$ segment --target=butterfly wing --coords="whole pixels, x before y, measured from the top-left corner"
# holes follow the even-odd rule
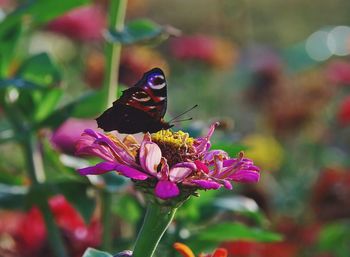
[[[113,106],[105,111],[101,116],[96,119],[99,127],[106,131],[118,130],[121,133],[126,133],[131,134],[141,132],[154,132],[171,127],[168,123],[164,122],[162,119],[166,111],[167,100],[166,95],[166,83],[164,74],[160,69],[156,68],[144,74],[145,75],[135,86],[124,91],[121,97],[113,103]]]

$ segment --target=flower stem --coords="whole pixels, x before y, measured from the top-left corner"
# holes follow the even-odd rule
[[[104,92],[106,95],[106,101],[107,107],[111,106],[116,97],[117,90],[118,84],[118,73],[120,60],[121,48],[121,44],[116,42],[106,42],[105,53],[106,61],[105,76],[103,88]],[[127,0],[111,0],[110,2],[109,23],[109,28],[112,28],[118,31],[122,31],[124,27],[124,23],[127,3]]]
[[[102,249],[106,251],[110,251],[111,250],[112,242],[112,232],[111,217],[112,195],[110,192],[106,191],[101,191],[101,197],[102,211],[101,209],[102,215],[103,230],[102,239]]]
[[[53,215],[48,204],[48,195],[43,191],[45,188],[40,186],[45,180],[45,175],[43,165],[41,152],[40,152],[38,140],[34,132],[28,132],[27,136],[22,142],[24,152],[26,160],[28,172],[33,184],[33,189],[37,194],[35,198],[37,200],[37,204],[43,216],[48,235],[48,239],[52,250],[56,257],[67,257],[68,255],[66,250],[59,230],[56,224],[55,224]]]
[[[152,257],[155,251],[158,244],[164,233],[173,219],[177,208],[169,206],[163,206],[159,204],[153,202],[148,204],[146,214],[144,219],[143,224],[139,233],[135,244],[133,253],[133,257]]]

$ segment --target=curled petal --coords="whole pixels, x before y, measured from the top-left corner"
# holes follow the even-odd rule
[[[218,156],[216,155],[222,156],[223,159],[228,159],[229,157],[227,153],[225,151],[221,150],[213,150],[206,152],[204,156],[204,160],[208,162],[209,163],[213,162],[214,160],[214,156]]]
[[[229,176],[227,179],[230,179],[237,182],[252,183],[258,182],[260,178],[260,173],[256,171],[252,170],[238,170]]]
[[[167,164],[167,160],[163,157],[161,158],[161,162],[160,166],[161,164],[160,172],[157,173],[157,178],[160,180],[168,180],[169,178],[169,165]]]
[[[119,141],[113,141],[109,138],[105,136],[104,137],[97,139],[96,139],[95,143],[108,146],[113,152],[114,153],[114,157],[121,163],[128,164],[135,164],[135,157],[131,155],[132,154],[128,151],[126,146],[124,145]]]
[[[174,249],[180,253],[183,257],[195,257],[195,256],[191,249],[186,245],[182,243],[181,243],[178,242],[173,244]]]
[[[147,141],[143,141],[140,148],[140,155],[139,153],[141,167],[146,170],[149,174],[156,176],[157,172],[157,168],[160,163],[162,155],[159,147],[157,144]]]
[[[203,180],[205,179],[201,180],[199,179],[197,180],[191,180],[191,183],[193,183],[200,187],[200,188],[207,189],[217,189],[221,187],[221,184],[217,182],[210,180]]]
[[[102,162],[98,164],[97,165],[80,169],[78,169],[79,174],[82,175],[98,175],[103,174],[107,172],[111,171],[115,169],[115,163],[111,162]]]
[[[124,144],[119,140],[115,138],[113,140],[101,133],[95,131],[91,129],[86,129],[82,135],[82,136],[78,141],[76,145],[76,153],[80,155],[84,155],[95,156],[99,157],[107,161],[114,161],[116,158],[119,163],[129,164],[135,166],[137,166],[135,162],[135,158]]]
[[[115,170],[125,176],[129,178],[131,178],[137,180],[146,180],[149,176],[146,174],[138,170],[126,165],[120,164],[115,164]]]
[[[196,150],[197,154],[201,155],[205,153],[210,147],[210,139],[215,130],[215,129],[219,124],[220,123],[216,122],[211,125],[208,133],[206,137],[202,138],[199,138],[194,141],[194,146]]]
[[[176,183],[167,180],[163,180],[158,182],[155,188],[155,192],[156,196],[164,200],[178,196],[180,193],[180,191]]]
[[[196,170],[196,166],[194,163],[188,162],[183,162],[185,163],[180,163],[175,165],[170,169],[169,176],[169,180],[173,182],[179,182],[186,178],[189,175],[195,170]]]
[[[204,173],[208,174],[209,172],[209,168],[202,162],[198,160],[195,160],[194,162],[197,168],[197,170],[203,171]]]
[[[213,173],[210,175],[215,176],[218,174],[220,174],[223,167],[223,160],[222,156],[219,155],[215,155],[214,158],[214,171],[210,172]]]

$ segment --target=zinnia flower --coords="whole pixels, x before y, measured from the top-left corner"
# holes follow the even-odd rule
[[[90,129],[86,129],[77,144],[77,154],[101,157],[104,161],[94,166],[81,169],[78,170],[81,175],[102,174],[111,171],[116,171],[122,175],[133,179],[138,186],[144,189],[154,188],[155,195],[162,199],[168,199],[176,197],[183,193],[183,196],[192,194],[198,189],[217,189],[223,186],[228,189],[232,189],[231,181],[242,182],[258,182],[260,175],[259,168],[254,165],[252,161],[244,157],[242,152],[237,158],[230,158],[227,153],[221,150],[210,150],[210,139],[218,123],[213,123],[210,128],[207,136],[195,139],[188,136],[188,134],[181,131],[174,132],[170,130],[162,130],[153,134],[146,133],[141,143],[138,143],[134,137],[130,135],[121,140],[111,134],[103,134]]]
[[[192,251],[187,245],[180,243],[176,243],[172,246],[184,257],[195,257],[194,253]],[[200,254],[199,257],[227,257],[227,250],[223,248],[218,248],[212,253],[214,254]]]

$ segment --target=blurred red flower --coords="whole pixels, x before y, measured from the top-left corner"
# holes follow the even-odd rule
[[[350,85],[350,62],[341,60],[336,60],[329,63],[326,69],[327,79],[328,77],[329,81],[337,85]]]
[[[350,172],[346,170],[340,169],[327,169],[321,173],[313,189],[312,200],[312,207],[314,210],[315,216],[322,221],[327,221],[336,219],[347,218],[350,216]]]
[[[337,117],[339,124],[343,125],[341,126],[346,126],[350,124],[350,96],[347,96],[340,104],[340,106],[338,110]]]
[[[82,119],[70,118],[61,125],[53,134],[51,140],[54,145],[60,150],[68,154],[75,154],[75,145],[77,141],[80,137],[83,132],[86,128],[97,129],[97,124],[95,120]]]
[[[220,247],[227,249],[228,253],[228,257],[252,257],[250,256],[259,257],[293,257],[297,256],[298,248],[296,244],[292,244],[287,242],[269,243],[254,242],[242,241],[236,241],[234,242],[227,242],[220,245]]]
[[[95,5],[89,5],[91,6],[86,6],[75,9],[56,19],[48,24],[47,28],[51,31],[62,34],[68,37],[73,39],[82,41],[95,40],[100,40],[104,37],[102,36],[103,30],[106,26],[106,14],[99,6]]]
[[[48,249],[47,235],[44,221],[41,213],[37,207],[32,207],[29,211],[25,213],[10,211],[0,213],[0,253],[5,252],[10,254],[4,254],[4,256],[33,257],[44,256],[50,256]],[[95,217],[87,226],[80,215],[66,199],[62,195],[58,195],[50,199],[49,204],[55,220],[64,237],[68,249],[71,256],[77,257],[82,255],[82,254],[88,246],[94,247],[99,246],[101,234],[101,226]],[[2,237],[6,235],[7,244],[2,244]],[[5,250],[3,245],[8,246]]]
[[[170,51],[173,56],[178,59],[183,60],[194,60],[201,61],[210,65],[217,68],[230,68],[236,61],[238,56],[238,52],[232,43],[223,39],[219,38],[212,37],[204,35],[196,35],[192,36],[186,36],[175,38],[171,41],[170,46]]]

